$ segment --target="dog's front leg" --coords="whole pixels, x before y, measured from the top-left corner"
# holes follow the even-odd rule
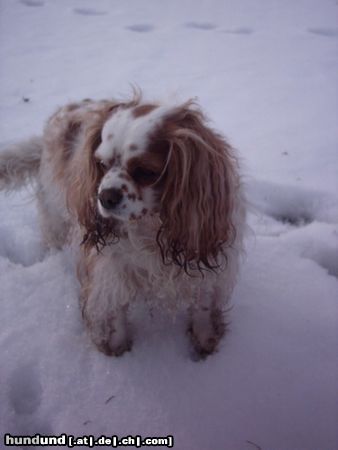
[[[194,358],[204,358],[215,351],[220,340],[224,336],[225,328],[224,316],[221,298],[221,294],[218,288],[214,288],[210,291],[200,288],[196,296],[196,303],[191,307],[190,316],[190,321],[188,330],[195,353]]]
[[[128,328],[127,317],[127,306],[111,308],[101,315],[102,314],[93,314],[88,305],[93,299],[89,297],[87,304],[83,309],[83,316],[92,340],[98,349],[99,350],[109,356],[120,356],[125,352],[130,350],[132,346],[132,342]],[[97,298],[98,302],[101,299]]]
[[[112,266],[103,255],[96,255],[95,258],[86,265],[85,276],[80,277],[81,287],[81,298],[82,314],[92,340],[100,351],[110,356],[119,356],[131,349],[132,341],[127,318],[128,304],[127,294],[121,283],[121,279],[116,272],[112,273]]]

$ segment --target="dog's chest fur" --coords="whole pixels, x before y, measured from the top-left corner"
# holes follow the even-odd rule
[[[115,272],[112,276],[124,281],[125,288],[128,293],[128,299],[132,298],[141,297],[149,303],[159,304],[169,310],[175,311],[182,305],[186,307],[194,303],[202,282],[205,288],[211,275],[207,274],[202,278],[199,273],[192,276],[186,274],[178,266],[171,264],[164,264],[156,243],[156,231],[158,218],[154,218],[129,224],[124,236],[120,238],[118,242],[107,246],[102,251],[106,264],[110,265]]]

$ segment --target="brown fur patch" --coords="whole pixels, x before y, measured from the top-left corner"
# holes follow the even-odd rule
[[[227,262],[224,249],[233,243],[235,236],[234,226],[232,222],[233,200],[233,191],[240,184],[236,173],[237,163],[231,147],[224,138],[207,126],[206,120],[202,112],[190,101],[175,110],[155,132],[152,141],[152,156],[164,151],[159,148],[167,148],[168,156],[167,169],[160,182],[161,187],[158,191],[162,225],[157,237],[157,242],[161,250],[164,262],[177,264],[187,273],[194,271],[210,270],[216,272],[223,269]]]
[[[63,157],[66,161],[71,156],[73,152],[76,139],[80,133],[81,130],[82,122],[78,120],[74,119],[69,121],[67,129],[65,131],[64,136],[63,153]]]
[[[115,156],[114,156],[111,158],[106,162],[107,166],[108,167],[112,167],[118,165],[120,161],[120,158]]]
[[[154,184],[164,169],[167,155],[165,153],[159,152],[155,153],[150,151],[147,151],[140,156],[131,158],[127,164],[127,169],[128,173],[133,180],[136,186],[148,186]]]
[[[148,114],[158,107],[156,106],[158,105],[148,104],[143,104],[145,105],[140,105],[134,108],[133,113],[134,118],[142,117],[143,116]]]
[[[82,106],[78,103],[72,103],[68,105],[67,106],[66,108],[68,112],[71,112],[79,108],[80,107]]]
[[[71,178],[63,166],[63,176],[70,185],[67,191],[67,205],[70,210],[75,213],[84,232],[83,241],[87,250],[93,247],[99,249],[118,239],[118,233],[116,229],[116,222],[112,220],[103,220],[99,215],[97,211],[96,200],[97,189],[104,173],[101,165],[95,158],[95,152],[101,141],[101,134],[102,128],[107,119],[111,116],[113,110],[118,104],[108,101],[98,102],[96,110],[89,110],[82,111],[83,123],[84,123],[83,130],[84,139],[82,148],[76,151],[69,168],[71,175]]]
[[[121,172],[118,176],[120,176],[118,177],[124,180],[131,181],[131,178],[129,174],[125,172]]]

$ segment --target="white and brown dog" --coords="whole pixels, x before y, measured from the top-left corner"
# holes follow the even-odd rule
[[[42,137],[33,138],[0,153],[0,189],[10,189],[18,187],[33,177],[37,179],[37,196],[44,238],[48,246],[60,248],[66,244],[76,247],[78,275],[81,286],[81,305],[83,316],[93,341],[100,350],[109,355],[120,355],[131,348],[132,339],[127,317],[128,307],[139,295],[163,307],[172,308],[185,304],[190,310],[189,332],[195,349],[202,357],[213,352],[224,332],[223,311],[235,284],[242,241],[245,218],[245,205],[234,151],[221,135],[209,128],[201,111],[192,100],[182,104],[146,103],[136,94],[129,102],[86,100],[68,105],[58,110],[48,121]]]

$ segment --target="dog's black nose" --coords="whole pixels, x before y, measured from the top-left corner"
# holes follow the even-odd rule
[[[115,188],[108,188],[110,189],[105,189],[100,192],[99,195],[99,200],[104,209],[110,210],[115,208],[121,201],[123,197],[123,193],[122,193],[121,189]]]

